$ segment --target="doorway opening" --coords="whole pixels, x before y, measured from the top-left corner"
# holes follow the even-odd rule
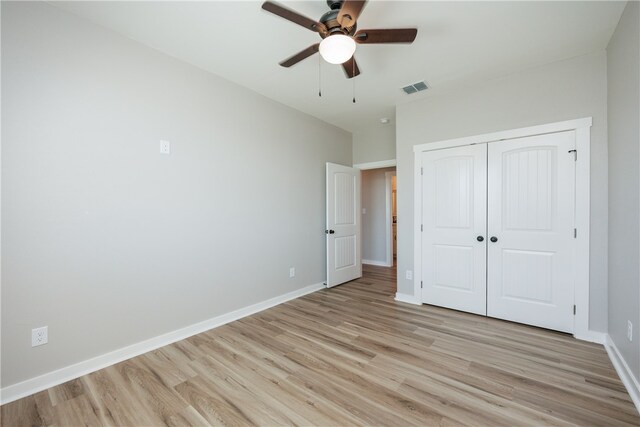
[[[391,234],[387,240],[387,261],[390,265],[395,267],[397,264],[397,182],[396,171],[391,172],[386,172],[385,174],[387,182],[386,190],[387,200],[387,227],[390,231]]]
[[[396,194],[397,188],[395,167],[381,168],[362,170],[362,263],[372,265],[386,267],[394,267],[397,256],[397,220]]]

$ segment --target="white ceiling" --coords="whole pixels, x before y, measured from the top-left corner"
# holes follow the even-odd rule
[[[261,2],[251,1],[178,2],[149,1],[145,2],[57,2],[53,4],[154,48],[232,81],[285,104],[352,132],[361,131],[384,117],[395,117],[395,105],[430,95],[429,91],[407,96],[399,88],[423,79],[435,90],[480,82],[524,69],[604,49],[617,24],[625,4],[617,1],[521,2],[469,2],[381,1],[372,0],[365,8],[358,22],[358,28],[418,27],[418,36],[412,45],[360,45],[355,53],[362,74],[355,79],[356,104],[352,103],[353,81],[346,79],[340,66],[321,63],[323,98],[318,97],[318,56],[313,56],[287,70],[277,63],[319,40],[319,35],[260,9]],[[311,1],[281,1],[284,5],[317,20],[328,8],[324,0]]]

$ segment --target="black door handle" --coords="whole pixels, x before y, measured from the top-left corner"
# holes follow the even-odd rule
[[[494,236],[493,235],[490,239],[490,241],[494,243],[498,241],[498,238]]]
[[[480,242],[484,241],[484,237],[482,236],[477,236],[477,241]]]
[[[325,233],[328,234],[333,234],[336,232],[333,230],[325,230]]]

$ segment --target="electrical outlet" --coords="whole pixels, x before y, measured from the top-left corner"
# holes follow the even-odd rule
[[[160,153],[163,154],[170,154],[170,141],[164,140],[160,140]]]
[[[48,326],[32,329],[32,347],[43,345],[48,343]]]
[[[627,337],[630,342],[632,341],[633,333],[633,326],[632,322],[628,320],[627,329]]]
[[[295,267],[291,267],[289,271],[289,277],[291,278],[295,277]]]
[[[407,280],[411,280],[413,279],[413,275],[411,270],[406,270],[406,272],[405,276]]]
[[[362,208],[362,214],[366,214],[366,208]]]

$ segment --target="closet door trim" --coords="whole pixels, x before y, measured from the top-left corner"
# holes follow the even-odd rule
[[[575,220],[577,232],[576,240],[575,261],[576,270],[575,289],[576,313],[574,317],[574,337],[585,341],[602,342],[602,334],[589,329],[589,262],[590,186],[590,130],[592,123],[592,117],[579,119],[466,137],[435,142],[414,145],[414,254],[413,299],[416,303],[421,300],[422,262],[422,238],[421,234],[422,210],[422,152],[428,151],[497,141],[573,130],[576,135],[577,158],[576,163],[576,193]]]

